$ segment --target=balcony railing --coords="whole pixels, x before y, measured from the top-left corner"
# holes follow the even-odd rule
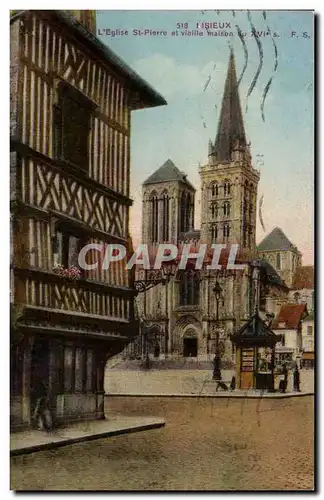
[[[116,286],[81,278],[73,279],[67,278],[51,272],[33,269],[26,269],[14,268],[15,282],[15,290],[19,297],[19,301],[29,306],[40,307],[51,309],[81,313],[82,315],[86,314],[124,322],[132,321],[134,316],[133,305],[133,300],[135,293],[132,289]]]

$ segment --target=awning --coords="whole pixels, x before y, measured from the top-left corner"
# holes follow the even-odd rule
[[[302,360],[313,360],[315,359],[314,352],[304,352],[302,355]]]

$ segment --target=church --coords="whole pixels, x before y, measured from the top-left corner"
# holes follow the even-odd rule
[[[160,332],[155,339],[155,354],[166,358],[189,357],[205,361],[213,358],[216,348],[221,354],[223,367],[231,365],[235,358],[235,347],[229,338],[249,319],[253,312],[252,260],[258,259],[261,269],[260,273],[261,279],[259,306],[263,318],[272,318],[278,314],[282,305],[288,302],[294,273],[301,264],[301,253],[277,227],[256,247],[256,213],[258,184],[261,174],[252,164],[250,145],[246,136],[239,95],[234,53],[231,49],[216,138],[214,142],[209,141],[207,163],[200,167],[201,191],[201,229],[194,229],[195,202],[196,190],[182,171],[169,159],[142,184],[143,210],[142,241],[153,248],[162,243],[172,243],[179,246],[188,243],[197,250],[202,243],[228,245],[237,244],[240,252],[246,256],[244,270],[199,270],[191,272],[179,270],[169,283],[157,286],[138,296],[137,300],[139,317],[145,322],[146,326]]]

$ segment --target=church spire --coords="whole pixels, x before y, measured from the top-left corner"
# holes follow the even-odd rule
[[[217,162],[231,161],[231,154],[234,149],[246,149],[246,140],[243,120],[238,90],[238,86],[233,49],[231,49],[226,80],[225,85],[220,116],[218,125],[218,129],[215,144],[215,148],[217,156]]]

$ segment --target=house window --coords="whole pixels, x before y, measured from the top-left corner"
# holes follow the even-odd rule
[[[73,348],[71,347],[65,347],[64,352],[64,392],[72,392],[73,388],[74,363]]]
[[[63,159],[84,170],[88,170],[88,140],[90,128],[90,122],[93,104],[75,88],[65,83],[58,84],[58,101],[54,108],[54,148],[55,156],[59,159]]]
[[[94,382],[95,382],[94,378],[95,374],[94,375],[93,356],[93,351],[89,349],[86,352],[86,388],[85,386],[86,392],[92,392],[94,389]]]
[[[281,268],[281,255],[282,254],[278,253],[276,255],[276,267],[279,271]]]
[[[17,396],[21,395],[22,391],[23,373],[23,359],[24,359],[22,347],[20,346],[15,346],[11,348],[10,357],[10,372],[11,380],[10,384],[11,396]]]
[[[85,352],[82,348],[77,348],[75,352],[75,392],[82,392],[84,387],[85,380]]]
[[[297,291],[294,295],[294,302],[297,304],[299,304],[300,299],[300,295]]]
[[[57,230],[55,236],[53,240],[53,266],[61,265],[65,268],[75,267],[79,267],[78,260],[78,256],[81,249],[85,243],[84,238],[70,232],[61,230]]]
[[[308,325],[307,328],[307,335],[312,335],[313,333],[313,327],[312,325]]]
[[[92,392],[95,388],[95,372],[94,357],[92,349],[87,349],[83,347],[73,346],[64,346],[64,367],[63,386],[64,392],[68,392],[70,393],[77,392],[81,393],[88,392]]]

